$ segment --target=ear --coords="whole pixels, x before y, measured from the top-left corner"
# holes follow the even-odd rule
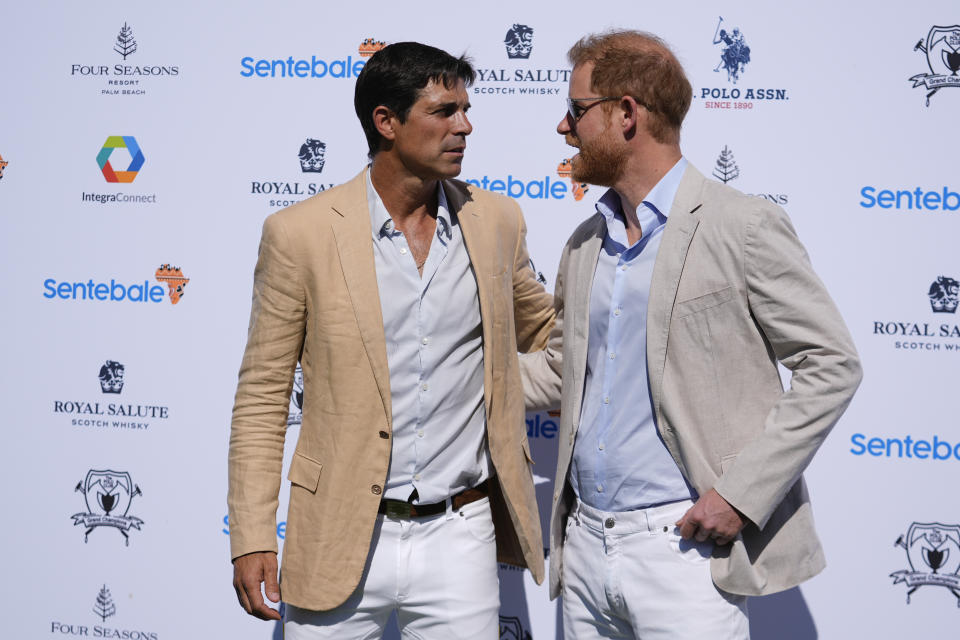
[[[374,126],[378,132],[384,139],[392,141],[395,137],[395,128],[398,122],[394,113],[386,106],[380,105],[373,110],[372,117]]]
[[[622,97],[618,105],[619,109],[618,113],[621,129],[625,137],[630,138],[640,129],[640,119],[645,116],[640,112],[647,110],[641,105],[631,96],[627,95]]]

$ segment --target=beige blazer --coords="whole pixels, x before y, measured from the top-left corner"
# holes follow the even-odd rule
[[[299,607],[323,611],[340,605],[357,587],[366,562],[390,458],[392,418],[388,363],[376,276],[364,172],[345,184],[271,215],[265,222],[256,269],[248,341],[240,370],[229,449],[229,514],[232,557],[258,551],[277,551],[276,523],[286,420],[296,361],[302,362],[304,385],[303,421],[288,477],[292,482],[281,575],[282,600]],[[544,557],[524,419],[524,401],[517,352],[544,348],[553,324],[553,300],[536,281],[525,246],[525,227],[519,207],[511,200],[451,179],[442,183],[452,213],[457,213],[477,282],[482,323],[487,441],[496,476],[491,494],[499,560],[530,568],[537,583],[544,578]]]
[[[818,573],[826,564],[816,535],[802,472],[850,401],[862,377],[858,357],[845,323],[815,272],[784,211],[762,199],[746,195],[704,177],[691,165],[685,171],[666,224],[652,277],[647,318],[647,352],[650,388],[658,431],[686,480],[702,495],[712,487],[750,520],[733,544],[716,548],[710,565],[715,584],[727,592],[758,596],[788,589]],[[550,582],[552,598],[560,593],[564,527],[573,496],[567,477],[580,414],[586,367],[590,290],[606,225],[598,213],[576,228],[563,253],[555,291],[558,319],[547,352],[523,359],[529,391],[538,406],[555,404],[562,379],[559,455],[551,521]],[[778,361],[792,372],[791,388],[784,392],[778,372]]]

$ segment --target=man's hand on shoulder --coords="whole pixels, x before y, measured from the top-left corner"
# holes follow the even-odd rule
[[[247,613],[264,620],[280,620],[281,616],[277,610],[270,607],[264,602],[261,592],[261,583],[265,583],[265,591],[268,599],[272,602],[276,603],[280,601],[280,591],[278,581],[278,569],[277,554],[272,552],[256,552],[237,557],[233,562],[234,568],[234,576],[233,583],[240,604]]]
[[[697,501],[676,524],[680,529],[680,536],[685,539],[695,538],[701,542],[711,538],[719,545],[725,545],[732,541],[746,524],[746,519],[733,507],[714,489],[710,489],[707,493],[700,497]]]

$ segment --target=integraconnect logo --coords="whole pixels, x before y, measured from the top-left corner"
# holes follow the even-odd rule
[[[141,61],[137,64],[132,64],[134,53],[139,60],[139,46],[132,26],[125,22],[111,41],[112,52],[120,57],[121,62],[111,64],[102,62],[71,64],[70,76],[85,80],[94,79],[100,80],[105,79],[105,83],[100,85],[100,96],[141,96],[147,94],[148,84],[158,78],[172,78],[180,75],[180,65],[167,63],[159,64],[149,61]]]
[[[158,632],[135,629],[116,628],[101,626],[105,622],[117,614],[117,604],[108,586],[104,583],[97,593],[92,605],[91,610],[95,617],[99,618],[100,624],[79,622],[66,623],[56,620],[51,622],[50,633],[59,636],[73,636],[127,640],[159,640]]]
[[[702,86],[694,91],[694,97],[703,100],[704,108],[711,109],[738,110],[752,110],[757,102],[775,102],[788,100],[787,89],[757,86],[742,88],[737,85],[751,60],[751,51],[744,34],[737,25],[729,30],[723,27],[724,19],[720,16],[714,34],[712,44],[719,47],[719,60],[713,69],[714,73],[725,74],[727,86]]]
[[[910,604],[912,595],[923,586],[935,586],[945,588],[951,592],[956,599],[956,605],[960,608],[960,525],[955,524],[927,523],[912,522],[905,535],[900,535],[894,544],[905,549],[909,569],[895,571],[890,574],[894,585],[903,583],[907,589],[906,602]]]
[[[512,66],[505,66],[490,64],[477,65],[477,78],[472,88],[473,94],[484,95],[510,96],[515,98],[541,96],[557,96],[566,85],[572,71],[568,68],[544,67],[532,67],[524,62],[530,60],[533,50],[533,39],[534,29],[527,25],[515,23],[509,27],[503,40],[507,59],[516,63]]]
[[[105,181],[114,184],[130,184],[134,182],[145,162],[145,156],[139,143],[134,136],[124,136],[112,135],[107,137],[96,156],[96,161]],[[119,204],[157,204],[157,194],[136,194],[120,191],[109,193],[85,192],[81,193],[81,201],[106,205]]]
[[[885,340],[895,349],[931,353],[960,352],[960,327],[956,323],[937,321],[938,314],[955,314],[958,306],[958,297],[960,290],[960,282],[952,277],[941,275],[935,278],[926,289],[926,298],[929,303],[931,315],[921,318],[916,317],[910,318],[873,320],[873,335]],[[917,294],[914,299],[921,297]]]
[[[108,283],[104,281],[96,282],[91,278],[86,281],[60,281],[55,278],[46,278],[43,283],[44,292],[43,297],[48,299],[77,300],[96,302],[108,301],[113,302],[162,303],[164,288],[158,284],[151,285],[149,280],[127,284],[112,277]],[[154,273],[156,280],[166,284],[171,304],[176,305],[184,294],[185,286],[191,280],[185,277],[180,267],[172,267],[168,264],[162,264]]]
[[[241,78],[300,78],[323,79],[327,78],[346,79],[357,77],[365,64],[365,59],[371,56],[377,51],[383,48],[386,44],[373,38],[367,38],[358,45],[358,59],[354,59],[352,54],[342,58],[329,59],[312,55],[308,58],[288,56],[284,58],[259,58],[252,56],[241,57]]]
[[[724,145],[717,158],[712,172],[712,176],[722,183],[726,184],[740,177],[741,173],[740,168],[735,159],[733,152],[728,145]],[[788,194],[771,192],[772,190],[767,189],[762,192],[747,194],[752,196],[762,198],[775,204],[782,205],[788,204],[789,200]]]
[[[922,51],[925,55],[930,73],[923,73],[915,75],[908,79],[914,83],[913,88],[923,86],[929,91],[926,95],[926,107],[930,106],[930,98],[943,88],[960,88],[960,34],[960,24],[951,26],[933,26],[928,33],[926,41],[920,40],[914,47],[914,51]]]
[[[75,491],[83,494],[87,510],[73,515],[74,525],[81,525],[85,528],[84,543],[88,542],[90,534],[100,527],[109,527],[116,528],[125,540],[125,545],[129,547],[129,533],[130,529],[141,530],[143,520],[129,513],[133,498],[142,495],[139,486],[133,483],[129,472],[121,471],[90,469],[85,478],[76,484]]]
[[[268,206],[274,209],[290,206],[304,199],[322,192],[334,187],[336,183],[325,183],[317,181],[305,181],[285,179],[250,179],[250,196],[264,196]],[[300,144],[297,156],[301,174],[321,174],[326,165],[327,145],[318,139],[307,137],[304,143]]]
[[[108,401],[103,396],[121,396],[127,381],[126,366],[116,361],[107,359],[100,367],[97,377],[102,395],[93,400],[83,395],[53,400],[53,414],[57,416],[69,416],[70,426],[131,431],[146,431],[157,421],[167,420],[170,416],[169,406],[156,402],[142,402],[139,396],[142,392],[140,384],[135,384],[133,401],[128,397],[125,402]]]

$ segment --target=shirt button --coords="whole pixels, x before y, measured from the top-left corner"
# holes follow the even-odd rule
[[[387,439],[390,437],[389,436],[388,432],[384,431],[380,430],[382,431],[379,431],[379,437],[383,439]]]
[[[421,478],[421,476],[418,472],[418,474],[414,474],[413,479],[419,481]]]
[[[605,396],[603,400],[604,404],[609,404],[610,400],[609,396]]]
[[[425,345],[429,344],[429,339],[428,337],[424,337],[423,339],[422,337],[422,344]]]
[[[611,352],[609,355],[609,357],[611,360],[615,359],[615,353]]]
[[[619,308],[615,309],[614,314],[616,316],[620,316],[621,314],[621,308],[617,307]]]
[[[612,528],[615,526],[615,522],[613,518],[607,518],[604,523],[606,528]]]
[[[372,494],[376,495],[380,495],[382,492],[382,488],[378,485],[372,485],[371,490]]]
[[[602,442],[601,441],[598,445],[598,449],[600,450],[604,450],[605,448],[605,444]]]
[[[424,436],[424,432],[422,429],[417,431],[417,435],[419,438],[423,438]]]
[[[428,390],[429,386],[427,383],[423,383],[421,386],[421,390],[426,391]]]
[[[602,493],[603,491],[603,487],[601,484],[597,484],[596,487],[596,489],[598,493]]]
[[[627,269],[627,265],[623,265],[620,267],[621,271],[626,271]]]
[[[407,253],[407,249],[405,248],[400,248],[400,254],[404,255]]]

